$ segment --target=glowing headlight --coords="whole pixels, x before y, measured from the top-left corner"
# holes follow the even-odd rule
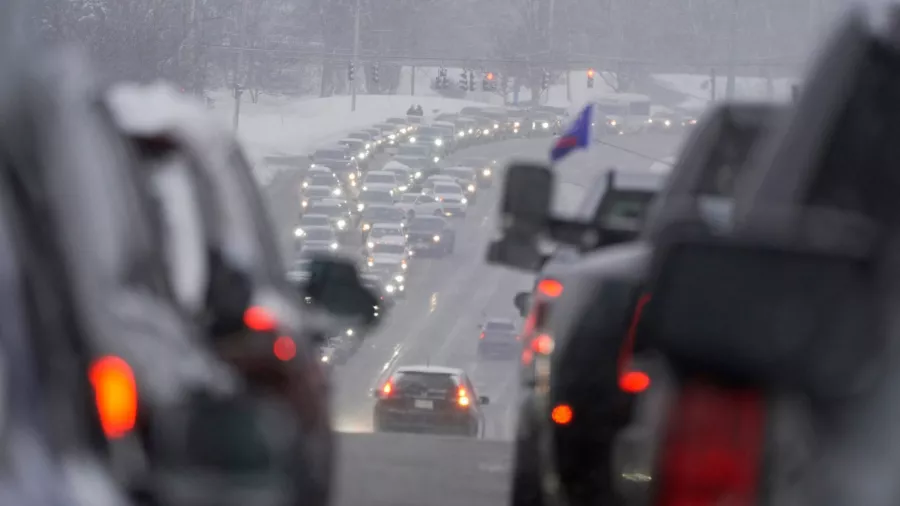
[[[653,123],[653,119],[649,119],[648,118],[647,123],[651,124]]]
[[[405,278],[401,275],[397,275],[396,277],[395,275],[395,281],[398,283],[403,283],[404,279]]]
[[[408,186],[407,185],[403,185],[399,187],[399,190],[402,192],[406,192],[408,190]]]
[[[392,293],[395,291],[395,287],[391,284],[387,284],[385,287],[385,291],[388,293]]]
[[[371,148],[371,144],[370,143],[366,143],[365,145],[365,149],[368,150]]]
[[[305,235],[305,232],[300,228],[296,228],[294,232],[295,237],[301,237]]]
[[[484,177],[485,176],[490,176],[491,174],[491,170],[489,169],[484,169],[482,173]]]
[[[475,192],[475,185],[471,184],[470,183],[467,187],[467,190],[470,192]]]
[[[401,264],[401,268],[404,270],[406,270],[408,267],[405,261]],[[402,279],[398,279],[398,282],[402,282]]]
[[[439,235],[435,235],[434,237],[433,235],[433,241],[436,242],[440,242],[441,238]]]
[[[499,124],[494,124],[493,127],[495,129],[499,129]]]
[[[396,139],[396,135],[395,134],[391,134],[387,137],[391,140],[395,140]]]
[[[367,264],[370,268],[371,267],[374,265],[374,261],[372,259],[368,259],[370,260],[367,260]]]
[[[443,143],[442,139],[435,139],[434,143],[435,143],[436,146],[441,146]]]
[[[368,242],[367,243],[367,247],[371,249],[372,248],[374,247],[374,242],[370,241]]]
[[[410,143],[414,143],[416,142],[416,138],[414,137],[410,137],[409,140]]]
[[[339,246],[340,245],[336,242],[334,242],[330,244],[330,249],[335,250],[337,250]]]
[[[400,131],[401,134],[405,134],[407,132],[407,128],[401,128]]]
[[[362,152],[357,157],[361,160],[366,158],[367,154],[368,153]]]
[[[514,122],[513,126],[515,127],[513,128],[519,128],[520,126],[520,122]]]
[[[470,128],[468,131],[468,134],[474,134],[474,129]]]
[[[519,130],[518,128],[514,128],[513,131],[514,134],[516,134],[520,131]]]
[[[339,219],[337,222],[337,225],[339,229],[343,229],[347,226],[347,222],[343,219]]]
[[[440,157],[436,156],[433,159],[434,163],[438,163],[440,159]]]
[[[468,199],[464,197],[461,199],[461,203],[463,204],[467,204],[468,203]]]
[[[357,205],[357,210],[360,212],[364,210],[365,206],[365,205],[361,203]]]
[[[329,362],[329,357],[327,356],[322,356],[321,359],[322,362]]]
[[[368,189],[367,186],[364,185],[362,188],[363,191],[366,191]]]
[[[670,126],[671,124],[670,120],[665,120],[664,123],[665,126]]]
[[[309,184],[309,183],[305,181],[302,183],[302,187],[304,188],[308,188]]]
[[[543,122],[542,124],[542,128],[546,129],[549,128],[549,122]]]
[[[364,231],[368,231],[370,229],[370,225],[368,223],[364,223],[362,226],[362,230]]]
[[[351,180],[355,180],[356,178],[356,174],[354,173],[350,173],[348,177]]]
[[[354,334],[354,330],[352,329],[347,329],[345,333],[346,333],[347,336],[353,336]]]
[[[483,132],[484,135],[488,135],[490,134],[490,130],[489,129],[485,129]]]
[[[462,137],[461,138],[465,136],[465,132],[463,131],[461,131],[457,133],[458,137]]]
[[[308,202],[307,200],[303,200],[301,205],[303,206],[301,207],[306,207],[308,206]]]
[[[422,177],[422,172],[420,171],[416,171],[414,175],[415,178],[417,179]]]
[[[342,192],[340,188],[335,188],[332,193],[335,196],[340,196]]]

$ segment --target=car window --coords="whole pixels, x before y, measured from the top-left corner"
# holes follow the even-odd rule
[[[460,193],[461,191],[459,187],[455,185],[447,184],[436,184],[434,188],[436,193]]]
[[[330,223],[326,216],[304,216],[300,221],[300,226],[326,226]]]
[[[394,176],[390,175],[371,174],[366,177],[365,183],[385,183],[394,184],[395,180]]]
[[[335,235],[331,229],[321,228],[323,229],[316,228],[311,229],[307,230],[305,235],[306,239],[319,240],[327,240],[331,239]]]
[[[317,150],[314,155],[314,158],[329,159],[342,159],[346,158],[345,152],[336,150]]]
[[[331,217],[340,215],[344,211],[338,206],[326,205],[324,206],[313,206],[310,212],[312,213],[319,214]]]
[[[377,227],[371,231],[371,236],[376,238],[380,237],[393,236],[402,236],[403,232],[399,228]]]
[[[444,222],[441,218],[433,217],[420,217],[412,220],[409,225],[409,229],[415,231],[436,231],[442,229]]]
[[[418,203],[426,204],[435,202],[434,198],[428,195],[423,195],[419,197]]]
[[[307,196],[319,197],[323,197],[330,196],[332,190],[325,188],[310,188],[305,192]]]
[[[405,389],[442,390],[453,390],[457,387],[455,377],[449,374],[443,373],[432,373],[422,372],[407,371],[395,373],[392,383],[395,389],[402,392]]]
[[[410,203],[416,202],[419,197],[419,196],[414,194],[410,195],[411,194],[406,194],[401,197],[401,202],[405,202]]]

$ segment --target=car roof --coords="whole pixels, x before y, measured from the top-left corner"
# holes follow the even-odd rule
[[[368,206],[364,209],[364,213],[368,211],[381,209],[394,210],[396,209],[399,210],[398,208],[394,207],[394,205],[385,203],[375,203]]]
[[[371,171],[367,172],[366,176],[373,175],[386,175],[393,176],[393,173],[389,171],[383,170],[374,170],[376,171]]]
[[[315,218],[319,219],[330,220],[330,218],[326,215],[311,213],[309,214],[304,214],[300,219],[301,221],[308,218]]]
[[[305,228],[306,231],[315,230],[327,230],[332,232],[334,231],[332,227],[323,225],[321,226],[316,225],[314,226],[310,226]]]
[[[425,180],[446,181],[455,181],[455,179],[445,174],[435,174],[430,176]]]
[[[395,371],[395,373],[404,373],[409,372],[426,373],[443,374],[457,376],[464,376],[465,372],[461,369],[448,367],[427,365],[410,365],[408,366],[404,366],[398,367]]]
[[[331,174],[333,174],[332,170],[326,166],[318,164],[311,164],[308,170],[308,172],[325,172]]]
[[[456,165],[452,166],[446,167],[445,168],[441,170],[458,170],[475,171],[475,168],[470,166]]]
[[[332,191],[332,188],[327,186],[321,185],[311,185],[304,189],[304,191],[315,190],[322,190],[330,192]]]
[[[358,195],[362,195],[364,193],[378,193],[391,195],[391,191],[389,190],[374,188],[376,189],[370,189],[364,190]]]
[[[313,207],[322,207],[326,206],[331,207],[343,207],[344,205],[343,201],[332,199],[322,199],[313,203]]]

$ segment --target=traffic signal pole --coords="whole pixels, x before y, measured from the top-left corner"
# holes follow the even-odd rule
[[[360,20],[361,0],[356,0],[354,26],[353,64],[354,67],[358,67],[359,59],[360,29]],[[357,93],[357,81],[354,77],[350,83],[351,89],[351,112],[356,111]]]

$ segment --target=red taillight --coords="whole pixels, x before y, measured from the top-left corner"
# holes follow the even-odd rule
[[[293,339],[287,336],[281,336],[276,339],[273,346],[273,351],[275,355],[279,360],[287,362],[294,358],[296,355],[296,344]]]
[[[269,332],[274,330],[277,326],[277,320],[271,312],[265,308],[257,306],[252,306],[246,310],[243,317],[245,326],[253,331],[262,332]]]
[[[389,397],[393,390],[392,384],[388,381],[382,388],[381,392],[384,397]]]
[[[554,279],[543,279],[538,283],[537,292],[545,296],[552,298],[556,298],[562,295],[563,291],[563,284]]]
[[[561,425],[566,425],[572,422],[573,416],[573,411],[571,407],[565,404],[561,404],[554,407],[551,413],[551,418],[556,424]]]
[[[681,391],[671,411],[667,438],[663,451],[658,506],[710,506],[724,503],[749,506],[758,504],[764,438],[765,412],[763,396],[757,391],[737,390],[689,383]]]
[[[643,311],[650,300],[650,294],[644,294],[638,300],[628,329],[626,338],[620,351],[618,367],[619,381],[620,388],[627,393],[638,393],[642,392],[648,388],[650,384],[650,378],[643,372],[631,370],[634,346],[637,329]]]
[[[123,359],[113,356],[106,356],[95,361],[91,366],[89,372],[89,379],[95,392],[95,400],[101,424],[106,436],[111,439],[121,438],[133,429],[136,423],[138,404],[138,397],[136,384],[131,367]]]
[[[467,392],[464,387],[459,387],[457,394],[457,403],[462,407],[468,407],[471,401],[470,400]]]
[[[549,355],[552,353],[555,344],[553,338],[547,334],[540,334],[531,341],[530,347],[533,352],[543,355]]]
[[[479,338],[480,339],[484,339],[485,337],[485,333],[483,332],[481,332]]]

